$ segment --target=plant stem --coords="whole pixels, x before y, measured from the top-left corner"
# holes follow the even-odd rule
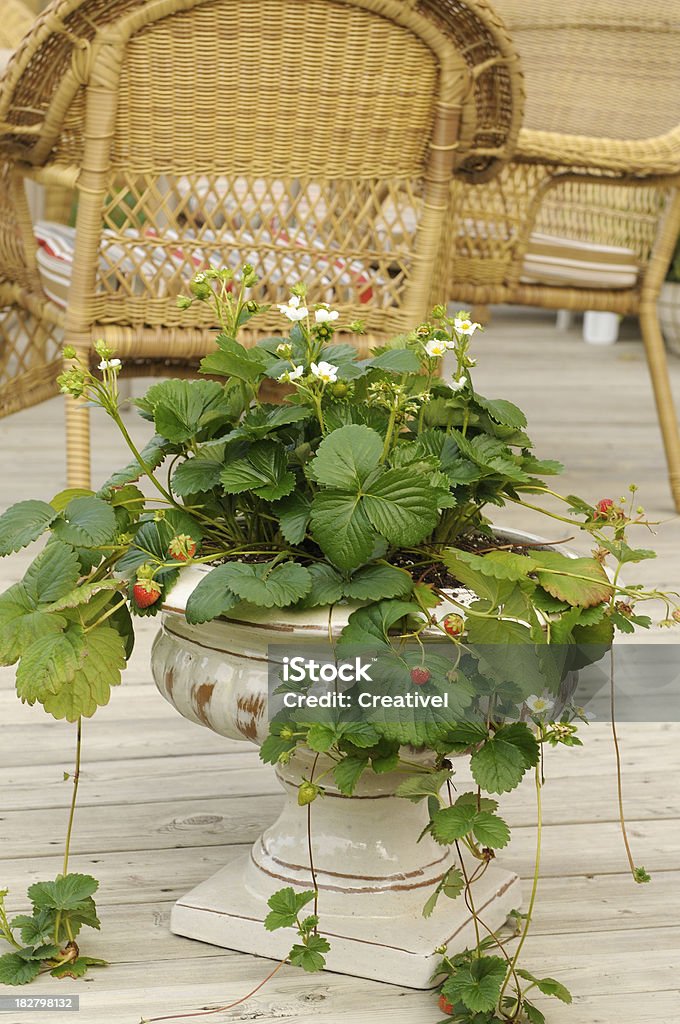
[[[611,728],[615,752],[616,762],[617,794],[619,818],[622,836],[627,857],[632,875],[636,880],[636,866],[633,858],[626,827],[623,796],[622,767],[620,748],[615,718],[615,681],[614,648],[612,643],[610,650],[610,700]]]
[[[311,820],[311,811],[312,803],[307,803],[307,838],[309,861],[310,870],[314,892],[314,914],[318,916],[318,888],[314,861]],[[310,774],[310,782],[314,782],[314,776],[316,767],[320,756],[317,752]]]
[[[238,1006],[254,995],[267,984],[284,965],[287,961],[288,957],[280,961],[277,965],[259,984],[244,996],[237,1000],[229,1004],[223,1006],[219,1006],[209,1010],[202,1010],[191,1013],[187,1013],[149,1018],[143,1018],[140,1024],[156,1024],[156,1022],[191,1018],[208,1015],[229,1010]]]
[[[76,748],[75,769],[73,777],[73,788],[65,846],[63,866],[63,876],[68,873],[71,840],[79,785],[82,749],[82,717],[79,717],[77,723],[77,735]]]
[[[540,872],[542,837],[542,755],[535,767],[535,782],[537,817],[536,851],[532,887],[525,925],[500,994],[499,1003],[502,998],[511,976],[515,974],[517,963],[528,934],[532,920],[537,894]]]
[[[71,840],[74,822],[80,775],[82,747],[82,716],[77,719],[77,732],[75,766],[73,777],[73,788],[65,844],[62,873],[65,877],[68,873]],[[59,945],[59,937],[61,921],[61,911],[57,911],[54,936],[55,944]]]
[[[134,456],[146,475],[160,493],[175,507],[177,503],[173,499],[171,494],[167,491],[154,475],[153,471],[145,461],[135,445],[116,408],[115,412],[112,411],[112,417],[120,430],[127,444]]]

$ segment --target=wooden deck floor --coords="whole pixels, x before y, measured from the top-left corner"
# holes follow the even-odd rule
[[[225,846],[250,843],[277,812],[279,799],[272,775],[245,744],[230,744],[180,718],[156,693],[147,664],[155,626],[146,619],[129,673],[110,703],[85,729],[85,758],[72,868],[95,873],[101,881],[102,932],[87,938],[87,952],[110,959],[112,966],[81,982],[42,980],[29,991],[82,996],[78,1024],[137,1024],[140,1018],[219,1005],[240,997],[268,973],[271,962],[171,936],[167,923],[172,900],[220,867]],[[614,759],[607,725],[591,723],[583,750],[560,750],[548,758],[544,872],[535,927],[527,946],[527,962],[535,972],[559,977],[574,991],[574,1005],[545,1004],[549,1024],[676,1024],[679,1018],[680,914],[680,725],[667,723],[627,724],[621,728],[630,833],[637,859],[655,875],[651,886],[636,887],[629,878],[616,822]],[[511,396],[527,411],[539,454],[569,463],[561,488],[593,498],[620,495],[632,479],[640,485],[640,498],[655,518],[667,519],[654,541],[661,557],[641,567],[644,580],[678,588],[680,581],[680,521],[672,515],[661,448],[642,351],[631,328],[630,339],[606,350],[584,346],[575,332],[558,335],[549,316],[505,313],[498,316],[478,345],[477,385],[484,394]],[[0,888],[10,887],[9,909],[20,912],[26,885],[59,872],[70,786],[61,780],[72,759],[72,729],[16,702],[11,669],[0,672]],[[431,995],[330,974],[311,976],[287,967],[271,983],[238,1010],[206,1018],[211,1021],[252,1020],[356,1024],[379,1019],[390,1024],[434,1024],[441,1016]],[[0,422],[0,507],[26,497],[46,497],[63,487],[62,408],[60,399]],[[531,785],[503,801],[515,835],[503,861],[528,877],[535,843]],[[95,473],[100,477],[126,457],[107,423],[95,423]],[[32,1012],[0,1015],[11,1024],[37,1024],[66,1018]],[[22,561],[0,563],[2,589],[20,574]],[[531,528],[537,524],[513,510],[502,521]],[[542,529],[553,538],[561,536],[559,523]],[[680,361],[672,371],[680,400]]]

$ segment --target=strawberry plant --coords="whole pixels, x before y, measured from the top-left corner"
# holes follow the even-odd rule
[[[675,597],[622,580],[620,569],[655,555],[630,543],[631,528],[650,526],[632,488],[625,500],[562,497],[544,481],[560,472],[559,463],[535,455],[522,410],[505,398],[488,398],[475,389],[471,346],[479,328],[464,312],[451,316],[439,306],[428,320],[361,359],[348,337],[363,330],[360,322],[342,328],[336,310],[309,302],[299,284],[280,309],[289,333],[245,348],[238,333],[263,308],[247,297],[256,275],[248,265],[238,275],[214,269],[197,274],[180,306],[208,302],[220,327],[215,349],[201,361],[202,380],[161,380],[135,403],[151,434],[146,446],[137,449],[120,414],[119,359],[100,342],[98,373],[79,363],[68,346],[61,390],[103,409],[117,424],[132,460],[94,490],[66,490],[45,501],[22,501],[0,516],[0,555],[9,555],[39,540],[43,545],[24,576],[0,597],[0,660],[16,668],[17,696],[76,727],[76,767],[63,873],[55,880],[30,886],[32,913],[9,920],[0,904],[0,937],[12,947],[0,959],[0,981],[21,985],[43,972],[78,977],[97,962],[81,954],[76,940],[82,927],[97,927],[94,879],[69,873],[68,862],[81,755],[83,721],[107,704],[133,649],[135,617],[157,615],[184,565],[211,565],[186,604],[187,622],[198,625],[227,614],[242,601],[263,609],[308,609],[350,602],[355,606],[337,645],[369,644],[389,688],[397,677],[416,695],[448,693],[456,716],[404,714],[380,721],[313,721],[298,713],[275,717],[260,754],[267,763],[288,762],[301,747],[329,758],[336,787],[351,797],[362,775],[405,769],[399,796],[427,806],[429,835],[461,856],[423,903],[426,917],[449,900],[466,900],[478,935],[475,949],[442,957],[440,1010],[458,1024],[544,1020],[534,994],[570,1001],[558,980],[537,977],[518,964],[536,901],[540,853],[526,916],[516,913],[518,935],[489,934],[473,903],[474,885],[511,836],[499,809],[501,797],[532,777],[540,825],[544,759],[552,746],[578,746],[578,711],[542,692],[546,672],[560,682],[573,665],[560,660],[565,649],[608,649],[616,633],[650,626],[644,607],[661,603],[666,626],[680,621]],[[284,889],[272,897],[266,928],[296,930],[289,960],[309,972],[323,968],[330,943],[318,930],[324,913],[316,893]],[[514,546],[496,538],[487,511],[510,503],[537,509],[581,532],[591,552],[577,559],[546,545]],[[476,789],[454,793],[451,754],[468,756]],[[298,799],[312,821],[313,804],[324,795],[323,776],[301,778]],[[438,631],[456,653],[456,665],[417,646],[426,631]],[[411,746],[431,752],[430,764],[411,764],[404,751]],[[649,878],[625,844],[632,875],[640,883]],[[264,385],[281,384],[282,402],[265,402]],[[528,650],[540,662],[541,674],[521,659]],[[441,375],[443,355],[450,357],[453,372]]]

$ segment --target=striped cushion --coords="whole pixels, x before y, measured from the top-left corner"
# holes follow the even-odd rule
[[[126,284],[134,294],[144,294],[147,282],[153,282],[154,296],[165,297],[170,282],[176,291],[178,269],[187,279],[196,271],[211,266],[218,267],[250,262],[259,267],[267,274],[271,285],[277,285],[284,272],[294,278],[313,266],[316,272],[322,271],[321,283],[326,290],[320,296],[321,301],[334,302],[336,285],[353,290],[358,301],[364,305],[380,297],[376,291],[383,283],[380,277],[355,260],[333,259],[323,252],[317,257],[303,251],[298,255],[288,254],[283,258],[262,248],[263,244],[289,249],[293,246],[304,246],[304,240],[290,237],[280,230],[275,233],[261,228],[257,239],[245,231],[238,231],[239,248],[230,251],[228,235],[223,232],[219,238],[212,232],[215,242],[215,252],[181,247],[176,231],[166,231],[163,239],[178,238],[177,248],[167,249],[153,246],[156,231],[147,230],[142,238],[133,231],[124,232],[134,241],[140,240],[140,245],[133,245],[134,261],[130,259],[110,230],[102,232],[108,243],[101,255],[101,274],[109,277],[113,291],[119,286],[117,270],[128,276]],[[38,268],[45,293],[58,306],[66,308],[71,280],[76,238],[75,228],[47,221],[39,221],[35,226]],[[200,234],[203,242],[211,242],[211,232],[204,230]],[[191,237],[187,231],[183,244],[191,246]],[[312,240],[308,245],[322,247],[322,242]],[[251,243],[252,253],[242,247]]]
[[[623,247],[603,245],[535,232],[531,236],[525,257],[520,279],[522,283],[597,289],[623,289],[635,287],[639,272],[637,257],[633,250]]]

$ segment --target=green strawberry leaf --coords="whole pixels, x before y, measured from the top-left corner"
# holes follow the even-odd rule
[[[543,1013],[532,1003],[525,999],[522,1004],[525,1013],[529,1024],[546,1024],[546,1019]]]
[[[601,603],[610,599],[612,591],[606,572],[600,563],[594,558],[570,558],[558,552],[548,551],[535,551],[532,557],[538,565],[536,576],[541,586],[554,597],[571,605],[587,608]]]
[[[157,383],[148,390],[144,398],[136,403],[143,410],[152,414],[158,434],[177,444],[182,444],[194,438],[207,426],[216,412],[228,412],[223,386],[216,381],[172,379]]]
[[[58,513],[53,506],[41,501],[31,500],[17,503],[0,516],[0,556],[5,556],[26,546],[41,536],[57,517]]]
[[[352,424],[333,431],[322,441],[311,464],[311,473],[317,482],[341,490],[358,491],[366,479],[377,467],[382,453],[384,442],[376,431],[364,425]]]
[[[95,596],[100,595],[102,607],[110,602],[110,591],[120,591],[124,585],[118,580],[103,580],[93,583],[81,584],[61,597],[45,606],[44,610],[50,612],[58,612],[81,607],[85,604],[89,606]]]
[[[16,681],[17,693],[21,700],[31,705],[38,701],[44,701],[49,695],[58,693],[61,688],[72,680],[81,664],[86,650],[86,640],[82,627],[72,622],[64,632],[48,634],[31,645],[22,657],[17,670]]]
[[[527,769],[522,750],[517,746],[501,737],[493,736],[472,755],[470,763],[473,779],[487,792],[500,794],[510,791],[519,785]]]
[[[510,840],[510,830],[506,823],[496,815],[487,811],[479,810],[476,815],[473,826],[473,833],[478,842],[484,846],[493,849],[500,849],[506,846]]]
[[[273,441],[261,441],[253,444],[243,458],[236,459],[223,468],[219,477],[220,483],[227,494],[236,494],[251,490],[256,495],[270,501],[274,501],[284,497],[292,491],[295,485],[295,476],[288,470],[286,451],[283,445]]]
[[[313,414],[312,410],[301,406],[264,406],[251,410],[238,427],[229,434],[229,439],[244,438],[255,440],[263,439],[283,426],[288,426],[311,418]]]
[[[183,496],[209,491],[219,483],[220,474],[224,467],[222,462],[217,459],[201,455],[186,460],[178,465],[172,477],[172,490],[176,495]]]
[[[335,604],[342,598],[345,592],[345,582],[339,573],[326,563],[313,563],[308,568],[312,582],[310,591],[300,602],[300,608],[310,608]]]
[[[390,373],[398,374],[419,372],[420,364],[417,356],[412,350],[405,348],[400,349],[386,349],[378,355],[360,362],[360,367],[368,369],[378,369]]]
[[[443,845],[448,845],[462,838],[472,832],[477,813],[476,807],[466,804],[461,805],[455,804],[454,806],[438,810],[432,817],[431,832],[436,841]]]
[[[433,531],[438,520],[437,496],[427,485],[426,481],[408,469],[393,469],[384,473],[368,486],[363,502],[367,515],[375,529],[392,544],[407,546],[416,544]]]
[[[47,636],[60,632],[66,627],[66,619],[59,615],[47,613],[38,609],[35,602],[27,593],[24,582],[15,584],[0,596],[0,664],[7,665],[14,664],[37,641]]]
[[[70,501],[58,519],[52,525],[53,532],[60,540],[76,547],[89,548],[104,545],[113,540],[117,530],[116,518],[112,507],[108,502],[96,496],[75,498]]]
[[[277,764],[281,755],[290,752],[296,745],[296,739],[284,739],[280,736],[275,734],[270,734],[264,741],[259,750],[259,756],[263,763],[270,764]]]
[[[28,568],[23,581],[27,594],[36,603],[49,604],[68,594],[75,586],[79,577],[79,564],[76,552],[68,545],[54,540],[47,545]]]
[[[368,766],[368,759],[355,755],[346,756],[334,766],[333,773],[337,787],[344,796],[352,796],[359,780],[361,776]]]
[[[48,943],[54,934],[55,912],[50,908],[34,912],[33,916],[25,915],[20,915],[14,918],[11,923],[12,929],[19,929],[22,941],[27,947],[34,947]]]
[[[450,778],[452,773],[448,770],[442,770],[435,772],[411,775],[397,787],[396,795],[407,799],[416,804],[423,799],[432,795],[437,796],[446,782]]]
[[[344,570],[353,570],[369,560],[374,550],[377,536],[357,495],[351,492],[329,490],[316,493],[312,503],[312,534],[324,553],[335,565]]]
[[[292,887],[286,887],[274,893],[268,900],[268,905],[270,912],[265,919],[264,924],[265,929],[269,931],[295,926],[299,915],[303,908],[315,899],[315,891],[296,892]]]
[[[503,425],[521,429],[527,426],[527,419],[523,412],[514,404],[504,399],[486,399],[475,392],[474,399],[475,404],[488,413],[489,416],[498,423]]]
[[[465,880],[460,869],[455,867],[449,869],[449,870],[430,896],[423,907],[422,912],[423,917],[427,918],[431,916],[437,904],[440,895],[444,895],[451,899],[457,899],[465,889]]]
[[[294,492],[274,505],[274,513],[278,518],[282,534],[288,543],[292,545],[300,544],[304,541],[311,513],[311,506],[309,500],[305,494],[300,492]]]
[[[74,676],[55,693],[48,693],[42,701],[45,710],[55,718],[75,722],[80,717],[91,717],[100,706],[104,706],[109,703],[111,687],[120,684],[121,672],[126,663],[124,640],[116,630],[106,623],[87,632],[85,650]]]
[[[78,957],[75,959],[52,969],[50,972],[51,977],[60,978],[69,977],[75,979],[83,977],[87,972],[90,965],[90,958]]]
[[[462,1002],[466,1007],[474,1012],[479,1013],[492,1010],[498,1001],[508,966],[503,958],[495,956],[481,956],[457,967],[455,974],[444,983],[442,991],[446,999],[453,1003]]]
[[[91,876],[78,873],[70,873],[59,877],[53,881],[37,882],[31,885],[28,890],[28,896],[36,910],[50,909],[65,911],[77,910],[83,902],[94,895],[98,888],[99,884],[97,880]]]
[[[189,598],[186,607],[186,620],[191,624],[199,624],[216,618],[227,613],[240,601],[239,596],[229,587],[229,562],[215,567],[201,579]]]
[[[389,565],[370,565],[357,570],[344,588],[345,596],[354,600],[371,601],[377,601],[388,598],[405,597],[410,594],[413,588],[413,580],[408,572]]]
[[[550,977],[540,979],[527,970],[518,968],[516,973],[525,980],[532,982],[542,994],[554,997],[567,1004],[572,1004],[572,996],[568,989],[560,982]]]
[[[41,962],[34,960],[26,960],[18,953],[8,953],[0,957],[0,983],[15,986],[27,984],[40,974]]]
[[[298,966],[310,973],[322,970],[326,962],[324,954],[330,950],[330,943],[323,936],[315,935],[310,935],[304,945],[296,944],[292,947],[289,957],[290,963],[294,966]]]
[[[337,737],[336,730],[326,725],[319,723],[314,723],[309,729],[306,739],[306,743],[309,748],[320,753],[324,753],[330,749],[336,741]]]
[[[311,575],[305,567],[297,563],[290,561],[277,564],[274,560],[266,563],[250,563],[232,562],[224,564],[224,579],[230,589],[242,599],[262,607],[285,607],[295,603],[309,593],[312,583]]]
[[[202,373],[211,374],[228,377],[233,377],[251,384],[257,381],[264,373],[266,355],[259,349],[246,349],[234,339],[220,334],[216,340],[219,347],[218,351],[209,354],[201,360],[200,369]]]

